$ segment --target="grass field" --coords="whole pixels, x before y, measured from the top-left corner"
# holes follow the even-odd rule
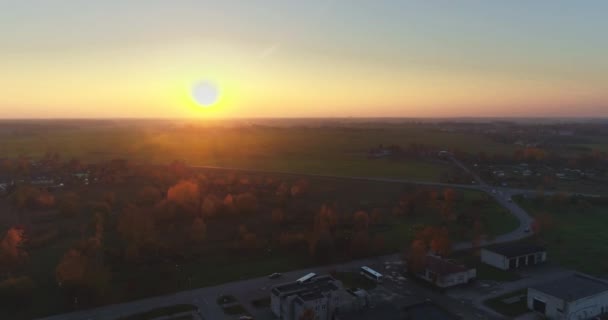
[[[417,126],[378,126],[370,128],[341,128],[337,127],[305,128],[300,127],[288,128],[257,127],[235,128],[215,128],[159,126],[146,126],[145,122],[130,127],[125,125],[107,126],[83,125],[75,127],[69,126],[45,130],[44,126],[27,131],[21,134],[0,134],[0,149],[6,157],[28,156],[39,157],[49,151],[58,152],[64,159],[75,157],[87,162],[93,162],[121,157],[143,162],[166,163],[176,159],[184,160],[193,165],[206,165],[334,175],[389,177],[436,181],[441,173],[452,168],[447,164],[419,159],[402,159],[398,161],[383,159],[367,159],[368,150],[381,144],[407,146],[413,143],[424,144],[439,149],[457,149],[465,151],[476,152],[482,148],[489,153],[511,153],[514,146],[500,144],[478,135],[446,132]]]
[[[591,197],[586,200],[591,206],[583,206],[569,200],[562,203],[555,203],[549,199],[538,201],[534,199],[524,199],[520,197],[515,200],[531,214],[537,216],[542,213],[548,213],[552,218],[552,225],[542,235],[542,240],[547,241],[548,253],[548,260],[573,269],[598,276],[602,276],[608,273],[608,234],[604,228],[608,223],[608,205],[599,203]]]

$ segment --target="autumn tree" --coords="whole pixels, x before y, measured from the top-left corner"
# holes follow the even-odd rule
[[[448,256],[451,251],[451,243],[448,232],[447,228],[440,228],[434,233],[432,238],[430,242],[430,247],[432,251],[436,254],[443,256]]]
[[[448,229],[444,227],[437,227],[429,226],[422,229],[415,234],[415,239],[423,242],[425,246],[436,254],[443,255],[443,256],[448,255],[451,251],[451,243],[449,235]]]
[[[290,194],[290,188],[288,184],[284,182],[282,182],[278,187],[275,193],[278,197],[284,197]]]
[[[364,229],[354,232],[351,241],[351,253],[353,257],[361,257],[366,256],[369,252],[370,240],[368,231]]]
[[[383,215],[381,210],[377,208],[376,208],[372,210],[370,217],[370,223],[374,225],[376,225],[383,224],[385,219],[384,220],[384,215]]]
[[[552,215],[546,212],[544,212],[535,217],[535,218],[532,223],[531,227],[533,232],[536,234],[541,234],[549,230],[553,227],[554,223]]]
[[[58,199],[57,206],[61,214],[67,217],[73,217],[79,213],[80,209],[80,200],[77,194],[73,192],[67,192]]]
[[[151,206],[157,203],[162,199],[162,195],[160,190],[158,188],[150,186],[147,186],[138,192],[137,197],[136,203],[141,206]]]
[[[227,194],[224,198],[223,202],[223,206],[225,211],[230,214],[235,212],[236,210],[235,202],[234,198],[235,197],[230,194]]]
[[[451,203],[455,202],[457,197],[457,194],[455,190],[451,188],[446,188],[443,192],[443,197],[444,201]]]
[[[247,250],[251,250],[257,248],[257,237],[255,233],[248,230],[248,229],[245,225],[241,224],[238,228],[238,232],[237,247],[241,249]]]
[[[422,271],[425,268],[426,258],[428,251],[427,246],[423,240],[414,240],[411,244],[409,249],[406,254],[406,259],[408,272],[415,273]]]
[[[241,213],[252,213],[256,211],[258,206],[258,204],[257,197],[251,193],[249,192],[245,192],[247,193],[242,193],[237,196],[236,199],[235,203],[237,210]]]
[[[356,232],[362,231],[366,231],[367,232],[369,225],[369,219],[370,221],[368,214],[364,211],[358,211],[354,214],[353,219],[353,230]]]
[[[84,303],[95,301],[104,294],[110,279],[110,272],[97,257],[97,252],[84,250],[80,248],[73,248],[66,252],[57,266],[55,271],[56,279],[60,287],[64,289],[69,297],[76,297]]]
[[[201,209],[203,216],[208,217],[215,217],[218,213],[221,207],[222,203],[222,201],[216,196],[212,194],[206,195],[201,206]]]
[[[23,248],[23,246],[25,239],[25,231],[21,228],[13,227],[8,229],[1,242],[0,243],[0,269],[7,274],[24,263],[29,256]]]
[[[155,240],[155,227],[153,218],[143,210],[131,205],[125,207],[118,219],[117,230],[127,242],[127,257],[134,259],[140,256],[141,249],[154,242]]]
[[[116,196],[114,192],[110,191],[106,192],[105,192],[103,196],[103,201],[107,203],[110,207],[113,207],[116,203]]]
[[[196,217],[193,222],[190,231],[191,239],[196,242],[200,242],[205,238],[207,229],[207,226],[201,217]]]
[[[304,194],[309,191],[308,190],[309,188],[309,184],[308,180],[302,179],[300,180],[299,180],[293,184],[290,190],[290,193],[292,197],[296,197]]]
[[[285,217],[284,210],[281,208],[276,208],[272,210],[271,215],[271,220],[275,225],[280,226],[284,221]]]
[[[167,200],[176,204],[187,210],[192,213],[197,212],[200,204],[200,194],[199,187],[197,183],[189,180],[182,180],[175,185],[170,188],[167,192]]]

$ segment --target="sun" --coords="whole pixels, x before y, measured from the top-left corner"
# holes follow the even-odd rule
[[[193,98],[200,106],[205,107],[209,107],[215,104],[219,99],[220,93],[218,87],[214,84],[210,82],[206,81],[202,81],[197,83],[192,87],[192,91],[191,93]]]

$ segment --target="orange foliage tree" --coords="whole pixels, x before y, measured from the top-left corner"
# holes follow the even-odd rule
[[[13,227],[8,230],[0,243],[0,269],[6,272],[10,272],[24,263],[27,259],[28,255],[23,248],[23,246],[25,239],[25,234],[23,228]]]

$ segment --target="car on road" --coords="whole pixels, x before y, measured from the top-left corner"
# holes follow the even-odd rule
[[[269,279],[277,279],[283,276],[282,275],[281,273],[274,273],[268,276]]]
[[[524,230],[525,233],[529,233],[531,230],[529,227],[525,229]]]
[[[254,318],[253,317],[244,315],[244,316],[239,317],[239,320],[254,320]]]

